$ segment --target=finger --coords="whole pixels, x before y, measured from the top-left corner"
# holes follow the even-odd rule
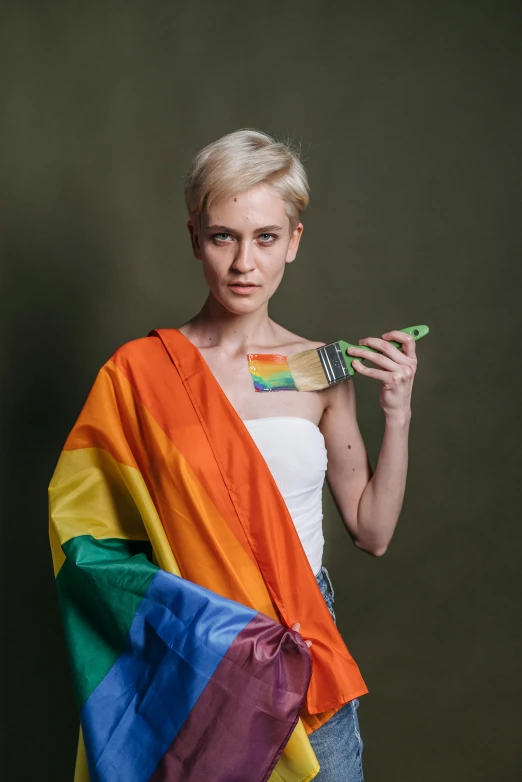
[[[402,331],[397,330],[393,330],[382,335],[385,340],[394,340],[400,342],[402,346],[402,352],[411,359],[416,356],[416,344],[413,336]]]
[[[291,626],[291,630],[292,629],[298,632],[300,631],[300,622],[296,622]]]
[[[391,381],[393,373],[385,370],[381,370],[371,367],[367,367],[361,363],[357,358],[352,363],[352,365],[356,370],[359,373],[366,376],[378,379],[385,383],[389,383]]]
[[[312,641],[308,640],[306,640],[306,643],[309,648],[312,644]]]
[[[346,352],[351,355],[360,357],[362,359],[368,360],[379,366],[392,371],[397,368],[397,362],[379,352],[371,352],[362,347],[353,346],[348,348]]]
[[[367,345],[381,352],[397,363],[407,363],[409,358],[402,350],[391,344],[386,340],[374,337],[368,337],[358,341],[360,345]]]

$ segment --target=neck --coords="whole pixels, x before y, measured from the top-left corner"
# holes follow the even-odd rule
[[[199,313],[182,327],[182,331],[200,348],[213,347],[219,346],[231,353],[238,351],[243,353],[246,346],[254,345],[270,344],[274,331],[274,324],[268,315],[268,301],[254,312],[243,314],[234,314],[228,310],[209,293],[208,297]]]

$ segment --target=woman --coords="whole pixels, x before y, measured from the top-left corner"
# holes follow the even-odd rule
[[[382,382],[380,401],[386,420],[384,439],[374,476],[355,417],[355,385],[347,381],[319,392],[253,393],[252,380],[245,368],[245,353],[274,353],[288,355],[323,345],[292,333],[269,318],[268,304],[282,279],[287,264],[295,260],[303,230],[300,214],[309,202],[306,173],[292,150],[260,133],[244,130],[226,136],[203,149],[195,159],[187,180],[186,202],[190,217],[188,224],[195,258],[201,261],[210,292],[200,312],[179,330],[199,348],[210,368],[267,459],[293,514],[311,566],[330,607],[334,594],[326,569],[321,563],[323,541],[321,525],[320,491],[328,453],[327,481],[345,525],[357,547],[378,557],[386,551],[399,517],[406,483],[408,434],[412,385],[417,363],[414,339],[399,330],[359,340],[359,344],[380,350],[370,358],[376,367],[365,367],[358,359],[352,363],[359,373]],[[317,780],[336,782],[362,779],[360,753],[362,748],[357,719],[357,698],[309,737],[322,766]],[[301,447],[308,447],[312,454],[297,491],[291,473]],[[368,359],[367,350],[353,347],[348,353]],[[292,462],[282,463],[277,454],[283,446]],[[299,506],[313,491],[314,497],[304,510]],[[387,342],[392,339],[403,344],[402,351]],[[285,497],[285,483],[293,488]]]
[[[268,779],[276,761],[277,780],[317,779],[323,782],[362,781],[361,742],[357,717],[358,697],[368,691],[334,624],[333,591],[323,560],[321,492],[325,475],[344,523],[356,546],[378,557],[385,552],[396,526],[405,490],[411,390],[416,367],[415,343],[400,330],[359,341],[381,352],[371,354],[372,368],[354,360],[355,370],[382,383],[380,402],[385,415],[385,432],[377,467],[373,475],[356,419],[354,383],[345,382],[319,392],[255,393],[246,357],[250,353],[292,354],[323,345],[292,333],[268,317],[268,302],[277,289],[286,268],[296,257],[303,229],[300,217],[308,202],[308,184],[303,166],[290,148],[257,131],[241,130],[211,143],[197,155],[188,174],[185,191],[193,253],[200,262],[210,291],[200,313],[177,329],[154,330],[148,337],[123,346],[105,365],[66,444],[50,488],[51,537],[58,585],[67,584],[62,602],[73,663],[79,670],[77,685],[91,778],[109,779],[132,741],[147,743],[144,730],[126,729],[119,704],[131,687],[125,679],[137,656],[151,657],[149,637],[129,643],[108,691],[119,647],[96,675],[91,675],[92,658],[76,662],[86,645],[78,653],[77,615],[92,612],[88,633],[95,627],[102,646],[112,646],[107,627],[121,619],[112,596],[129,575],[121,570],[121,560],[132,564],[132,585],[136,582],[136,548],[145,537],[161,570],[185,577],[164,582],[163,590],[187,589],[192,582],[222,596],[254,608],[299,632],[303,624],[303,640],[290,649],[287,635],[278,635],[273,658],[279,673],[288,661],[287,694],[310,681],[305,699],[287,706],[288,725],[264,759],[246,771],[223,772],[222,779]],[[201,779],[186,768],[202,753],[177,747],[153,778],[150,774],[171,737],[134,779]],[[149,555],[143,590],[125,582],[124,594],[164,606],[164,593],[150,597]],[[102,601],[103,622],[94,616],[92,604],[108,571],[117,573]],[[106,736],[115,732],[115,724],[123,737],[107,760]],[[269,681],[276,686],[261,713],[270,712],[281,689],[276,673]],[[100,732],[100,712],[107,712],[108,697],[114,697],[114,714]],[[321,767],[318,775],[309,755],[303,762],[308,740]],[[254,687],[267,670],[255,669],[249,682]],[[349,353],[368,360],[368,351],[353,347]],[[306,647],[315,665],[306,673]],[[117,641],[133,631],[128,622]],[[178,441],[186,427],[190,433],[181,446]],[[189,464],[172,447],[179,443]],[[68,618],[71,604],[76,604],[74,622]],[[392,338],[402,344],[402,351],[388,343]],[[271,733],[273,725],[262,728],[260,736]],[[228,727],[220,741],[226,741],[233,729]],[[112,518],[123,493],[127,498]],[[203,734],[211,743],[214,727]],[[244,735],[252,738],[255,720]],[[102,688],[96,707],[90,705]],[[123,712],[134,712],[129,701]],[[251,655],[241,661],[242,671]]]

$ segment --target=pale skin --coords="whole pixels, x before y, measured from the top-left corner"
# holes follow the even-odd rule
[[[357,361],[352,364],[358,373],[381,383],[380,404],[385,416],[385,430],[375,472],[371,468],[356,416],[355,383],[347,381],[318,392],[289,391],[269,393],[255,393],[246,358],[246,353],[277,353],[288,355],[324,345],[296,335],[273,321],[268,314],[268,302],[279,286],[287,264],[295,261],[304,224],[291,225],[282,198],[267,184],[263,183],[213,205],[200,216],[199,221],[188,221],[194,256],[201,262],[209,293],[200,313],[178,328],[200,351],[222,389],[242,419],[289,415],[307,418],[320,428],[328,454],[327,482],[346,529],[357,547],[374,556],[384,555],[394,532],[402,506],[406,484],[412,387],[417,365],[415,342],[411,336],[396,330],[374,337],[360,339],[359,344],[378,349],[379,353],[372,353],[356,347],[349,349],[350,354],[364,358],[376,366],[367,366]],[[256,283],[251,293],[243,295],[230,285],[242,282]],[[402,343],[402,351],[390,344],[390,339]],[[291,628],[299,632],[300,623],[295,623]]]

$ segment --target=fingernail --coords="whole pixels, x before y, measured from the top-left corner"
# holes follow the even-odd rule
[[[312,642],[308,640],[307,639],[306,643],[309,648],[312,644]]]

